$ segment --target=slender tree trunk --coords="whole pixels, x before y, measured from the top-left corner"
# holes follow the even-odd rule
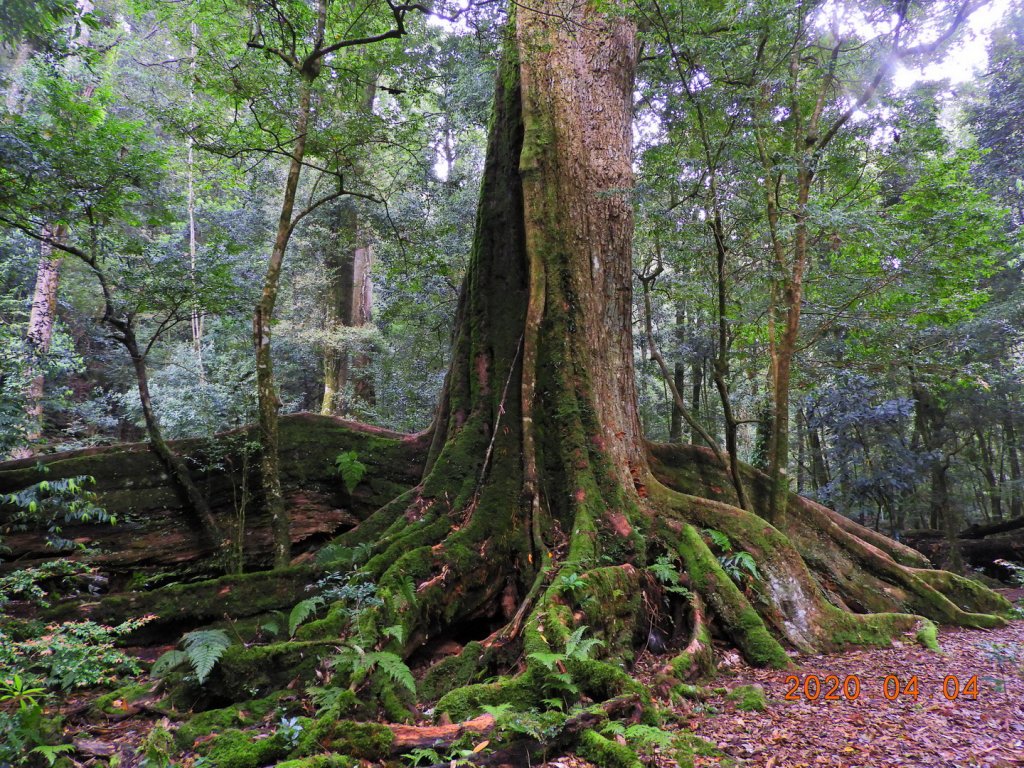
[[[684,421],[682,411],[678,406],[673,397],[671,405],[671,411],[669,437],[669,441],[675,443],[682,442],[683,436],[683,427]],[[686,367],[684,363],[678,360],[674,363],[673,374],[673,382],[676,388],[680,392],[685,392],[685,377]]]
[[[255,349],[260,443],[261,449],[259,466],[265,508],[270,516],[274,540],[274,565],[279,568],[287,566],[291,557],[291,539],[280,477],[278,420],[281,403],[274,380],[271,347],[272,326],[283,261],[294,226],[293,218],[297,192],[303,166],[308,129],[312,108],[311,83],[305,79],[301,82],[295,124],[296,139],[292,150],[273,247],[267,268],[260,300],[256,307],[253,322],[253,340]]]
[[[1010,518],[1018,518],[1024,515],[1024,481],[1022,477],[1018,438],[1016,432],[1014,415],[1012,411],[1008,411],[1003,423],[1005,443],[1005,449],[1007,454],[1011,481]]]
[[[150,447],[157,456],[186,498],[189,506],[198,518],[206,536],[212,545],[227,554],[230,543],[223,535],[213,517],[209,504],[193,480],[185,461],[172,450],[163,437],[149,388],[146,356],[139,345],[130,321],[119,328],[119,339],[131,357]]]

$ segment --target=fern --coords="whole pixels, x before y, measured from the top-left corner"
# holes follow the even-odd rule
[[[379,651],[366,654],[366,661],[370,667],[375,667],[396,685],[404,687],[411,693],[415,695],[416,691],[415,681],[410,669],[398,654],[384,651]]]
[[[204,684],[213,668],[231,643],[230,639],[223,630],[215,629],[213,630],[198,630],[185,634],[183,638],[184,650],[200,684]]]
[[[535,660],[549,670],[554,670],[557,663],[562,662],[566,659],[566,654],[545,652],[533,652],[528,655],[528,658]]]
[[[575,629],[566,642],[566,658],[577,660],[584,660],[589,658],[593,649],[603,644],[602,641],[596,638],[582,638],[588,628],[585,624]]]
[[[717,548],[723,552],[727,553],[732,550],[732,545],[728,536],[720,531],[714,529],[706,528],[703,531]]]
[[[358,460],[358,453],[355,451],[349,451],[338,454],[335,460],[336,470],[341,476],[346,489],[351,494],[357,486],[367,471],[367,467]]]
[[[188,661],[188,656],[185,652],[178,650],[171,650],[161,655],[154,663],[150,671],[151,678],[161,678]]]
[[[382,635],[393,638],[400,645],[404,643],[405,637],[405,627],[401,625],[392,625],[382,629]]]
[[[288,629],[289,637],[294,637],[298,627],[317,611],[324,601],[319,597],[313,597],[302,600],[294,606],[290,613],[288,621]]]

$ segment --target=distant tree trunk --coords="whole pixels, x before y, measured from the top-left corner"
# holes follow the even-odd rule
[[[979,428],[975,430],[975,436],[977,441],[982,474],[986,482],[988,503],[982,505],[983,511],[987,505],[990,512],[990,522],[999,522],[1003,521],[1002,500],[1002,486],[1001,477],[995,465],[995,457],[990,442],[982,430]]]
[[[946,412],[944,407],[923,383],[912,379],[912,391],[914,396],[916,420],[924,447],[932,454],[930,474],[929,513],[931,527],[942,531],[948,546],[948,568],[955,572],[963,572],[963,562],[959,544],[958,533],[962,521],[955,511],[950,494],[948,473],[950,462],[946,444]]]
[[[58,289],[60,276],[61,258],[54,255],[53,241],[62,241],[66,234],[63,227],[58,227],[54,230],[45,229],[39,248],[39,260],[28,327],[26,335],[34,357],[31,376],[28,387],[26,411],[29,425],[26,436],[30,443],[39,441],[43,430],[43,405],[45,390],[44,374],[38,367],[50,350],[56,315]]]
[[[1007,455],[1011,479],[1010,518],[1020,518],[1024,513],[1024,479],[1022,479],[1021,465],[1019,455],[1019,445],[1015,427],[1015,419],[1011,410],[1006,416],[1003,422],[1005,442],[1005,448]]]
[[[372,322],[372,284],[371,280],[372,248],[360,223],[356,206],[350,201],[340,205],[337,226],[332,233],[335,245],[325,253],[327,288],[327,333],[344,328],[360,328]],[[326,415],[349,415],[351,403],[346,401],[345,392],[351,378],[354,398],[372,404],[374,400],[373,380],[365,373],[370,361],[366,354],[352,352],[332,340],[327,345],[324,356],[324,390],[320,413]]]
[[[675,402],[673,397],[670,421],[669,441],[675,443],[683,442],[683,427],[684,421],[682,411]],[[674,364],[673,374],[673,378],[676,389],[681,392],[685,391],[685,374],[686,368],[685,363],[677,360]]]

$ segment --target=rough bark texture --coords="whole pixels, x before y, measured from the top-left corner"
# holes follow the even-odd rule
[[[35,354],[40,358],[44,357],[50,349],[56,317],[57,297],[60,275],[61,259],[54,256],[54,246],[45,239],[40,242],[39,260],[27,334],[27,338]],[[29,418],[29,429],[26,436],[29,442],[35,442],[41,437],[43,430],[43,402],[45,391],[44,377],[41,371],[35,371],[30,380],[27,395],[27,414]],[[59,227],[53,232],[44,232],[44,238],[64,239],[64,227]]]

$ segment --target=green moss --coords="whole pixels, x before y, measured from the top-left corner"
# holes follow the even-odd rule
[[[246,700],[281,689],[296,678],[310,680],[321,657],[331,655],[337,644],[331,641],[291,641],[258,646],[246,647],[239,644],[228,646],[203,688],[210,694],[223,696],[231,700]]]
[[[697,638],[700,648],[695,652],[682,652],[673,657],[669,663],[672,673],[677,679],[684,680],[692,678],[708,676],[713,670],[713,663],[712,644],[710,632],[706,626],[702,625],[698,630]]]
[[[733,761],[725,757],[723,752],[715,747],[715,745],[693,734],[684,731],[680,731],[675,733],[675,739],[671,754],[679,768],[693,768],[696,764],[695,757],[714,757],[720,760],[714,764],[723,767],[736,765]]]
[[[129,683],[97,698],[92,704],[92,712],[110,715],[116,715],[123,714],[125,707],[113,704],[116,700],[128,706],[151,693],[151,685],[143,683]]]
[[[435,708],[436,714],[447,713],[453,722],[463,721],[483,713],[482,705],[495,706],[508,702],[514,710],[526,710],[539,708],[543,697],[540,683],[531,669],[525,673],[514,677],[503,677],[494,683],[470,685],[455,689],[444,695],[438,702]]]
[[[925,619],[916,634],[915,638],[923,647],[936,652],[942,652],[938,642],[938,629],[936,625],[929,620]]]
[[[252,616],[292,606],[305,596],[305,586],[314,578],[310,568],[301,566],[271,572],[267,571],[227,576],[190,584],[176,584],[145,592],[136,592],[106,596],[90,610],[90,618],[98,622],[118,623],[128,618],[153,613],[160,619],[147,627],[151,629],[166,621],[198,623],[221,619],[226,615],[236,618]],[[70,612],[77,613],[78,601],[57,605],[46,614],[52,618],[61,618]]]
[[[279,692],[266,698],[243,702],[225,708],[209,710],[196,714],[178,728],[174,736],[177,746],[182,749],[189,749],[200,738],[214,732],[221,733],[244,726],[251,725],[263,719],[270,713],[276,710],[284,693]]]
[[[354,758],[345,755],[335,754],[328,754],[326,755],[316,755],[309,757],[283,761],[276,764],[275,768],[357,768],[360,763]]]
[[[392,731],[385,725],[336,719],[333,715],[327,715],[305,724],[292,754],[301,755],[322,752],[325,748],[338,753],[365,760],[377,760],[389,755],[394,738]]]
[[[484,654],[483,646],[475,641],[467,644],[458,655],[448,657],[431,666],[418,686],[419,696],[426,701],[435,701],[455,688],[466,686],[478,681],[479,677],[486,672],[486,665],[483,660]]]
[[[606,738],[593,730],[586,730],[580,736],[579,746],[577,751],[580,756],[604,768],[644,768],[642,764],[633,750],[627,746]]]
[[[196,746],[196,751],[206,757],[211,768],[259,768],[271,764],[287,755],[289,747],[283,736],[275,734],[267,738],[258,738],[259,734],[255,732],[232,729],[220,733],[216,738]]]
[[[756,685],[746,685],[735,688],[727,694],[726,698],[737,703],[737,709],[745,711],[764,711],[768,706],[768,701],[763,686]]]

